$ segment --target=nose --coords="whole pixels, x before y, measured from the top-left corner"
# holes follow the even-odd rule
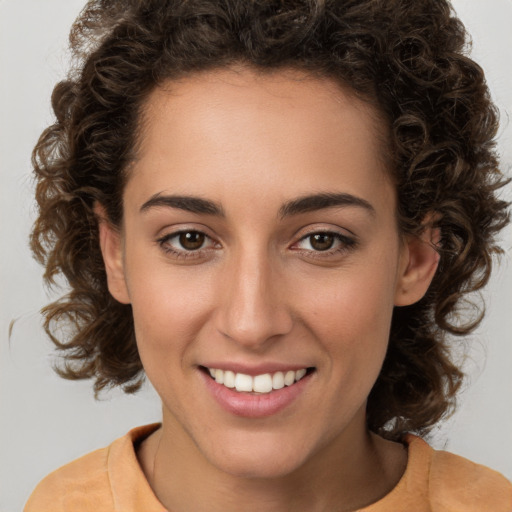
[[[267,254],[263,253],[259,257],[253,252],[234,259],[227,263],[223,278],[220,304],[217,313],[217,328],[221,333],[237,343],[252,350],[262,350],[268,342],[291,331],[292,327],[292,315],[286,303],[286,289],[284,285],[282,273],[270,260]]]

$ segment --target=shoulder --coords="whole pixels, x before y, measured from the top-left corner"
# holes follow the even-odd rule
[[[56,470],[43,479],[35,489],[26,504],[24,512],[111,512],[115,510],[128,510],[127,503],[150,503],[155,501],[138,463],[136,455],[136,445],[143,439],[158,428],[158,423],[136,428],[107,447],[92,452]],[[162,507],[151,506],[162,511]],[[149,506],[142,510],[153,510]]]
[[[501,474],[484,466],[472,462],[462,457],[443,451],[434,451],[432,459],[430,478],[430,491],[432,505],[440,505],[439,511],[452,511],[463,510],[467,512],[482,512],[486,511],[493,512],[512,512],[512,484]]]
[[[512,484],[504,476],[497,472],[460,456],[444,451],[436,451],[429,447],[430,455],[430,467],[428,481],[428,491],[432,512],[512,512]],[[422,440],[415,438],[410,445],[410,449],[414,449],[414,445],[425,444]]]
[[[30,497],[26,505],[25,512],[55,512],[77,510],[88,510],[100,512],[104,510],[112,510],[112,507],[106,508],[107,504],[112,504],[112,499],[108,475],[108,454],[109,448],[104,448],[88,454],[60,468],[46,476],[37,486]]]

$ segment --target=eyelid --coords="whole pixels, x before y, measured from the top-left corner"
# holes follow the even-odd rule
[[[323,225],[311,225],[301,228],[293,238],[295,240],[288,248],[295,251],[304,253],[307,257],[324,258],[346,252],[354,248],[359,242],[358,237],[353,232],[348,229],[337,226],[321,224]],[[213,250],[221,248],[223,244],[218,241],[217,237],[210,235],[208,227],[202,226],[180,225],[178,226],[169,226],[165,229],[160,230],[164,233],[156,237],[155,243],[166,253],[182,259],[207,258],[209,253]],[[206,241],[205,245],[195,249],[178,248],[168,242],[184,233],[198,233],[204,235]],[[331,235],[335,238],[334,247],[329,248],[324,250],[303,248],[299,247],[299,243],[317,234]]]
[[[325,234],[331,234],[338,237],[345,239],[352,239],[355,241],[359,241],[359,238],[354,232],[347,228],[331,224],[319,223],[315,223],[303,227],[297,230],[293,238],[298,241],[318,233]]]
[[[295,245],[314,236],[318,234],[334,236],[332,237],[342,243],[344,243],[352,245],[356,241],[352,238],[347,236],[340,233],[329,231],[314,231],[303,236],[296,242],[293,244]],[[321,250],[316,252],[322,252]]]
[[[169,225],[162,227],[158,229],[154,236],[157,241],[184,233],[191,232],[195,232],[203,234],[207,237],[213,240],[217,241],[218,238],[211,228],[201,223],[189,222],[184,222],[180,223],[170,224]]]
[[[350,230],[338,227],[322,225],[308,227],[300,230],[296,237],[296,241],[290,246],[290,249],[301,252],[309,257],[320,258],[327,258],[334,255],[344,253],[355,248],[359,243],[358,237]],[[332,235],[336,240],[334,247],[324,250],[306,249],[298,247],[300,243],[317,234]]]
[[[212,243],[213,242],[215,241],[207,234],[201,231],[194,229],[183,229],[185,230],[181,230],[169,233],[159,237],[157,241],[162,242],[171,240],[180,236],[184,234],[191,233],[196,233],[202,235],[204,235],[205,239],[209,239]],[[187,251],[186,249],[183,250]]]
[[[205,254],[220,246],[220,243],[212,236],[207,232],[208,230],[201,227],[181,226],[172,229],[162,230],[164,233],[156,238],[156,244],[166,253],[172,255],[177,258],[201,258],[205,256]],[[207,245],[194,250],[188,250],[184,248],[177,248],[170,244],[169,241],[186,233],[198,233],[204,236],[207,241]]]

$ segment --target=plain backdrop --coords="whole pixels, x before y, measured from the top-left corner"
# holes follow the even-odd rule
[[[52,347],[42,331],[39,310],[54,295],[43,288],[40,268],[32,259],[26,242],[35,213],[31,178],[30,154],[39,134],[52,120],[49,100],[53,84],[64,75],[68,64],[67,35],[72,22],[84,4],[83,0],[0,0],[0,403],[0,512],[20,511],[30,492],[39,480],[50,471],[87,452],[108,444],[134,426],[160,420],[160,403],[148,384],[137,396],[125,396],[119,391],[112,392],[98,402],[93,399],[90,382],[71,382],[60,379],[51,371]],[[512,251],[512,231],[507,229],[503,241],[506,253],[488,288],[488,315],[481,327],[468,341],[467,369],[470,376],[457,413],[435,431],[431,443],[438,448],[445,448],[497,469],[512,479],[512,274],[510,262]],[[494,99],[501,112],[502,126],[499,135],[499,148],[505,170],[512,173],[512,56],[512,0],[455,0],[454,6],[473,37],[473,57],[484,67]],[[16,319],[10,339],[8,333],[10,321]],[[512,186],[504,194],[512,200]]]

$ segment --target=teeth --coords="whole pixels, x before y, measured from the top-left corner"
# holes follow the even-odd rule
[[[272,376],[269,374],[264,374],[262,375],[258,375],[253,378],[253,391],[260,393],[267,393],[273,390],[272,382]]]
[[[239,373],[237,373],[235,377],[235,386],[236,390],[240,392],[240,391],[251,392],[253,391],[253,380],[251,376]]]
[[[235,386],[235,376],[234,372],[230,371],[225,371],[224,374],[224,385],[229,388],[234,388]]]
[[[301,369],[296,372],[296,379],[297,381],[303,378],[306,374],[307,370],[305,369]]]
[[[306,375],[307,371],[305,368],[295,371],[288,371],[285,373],[279,371],[274,374],[269,373],[258,375],[253,377],[242,373],[235,373],[228,370],[224,371],[219,369],[208,368],[209,373],[216,382],[230,388],[234,388],[239,392],[245,392],[268,393],[274,390],[282,389],[283,387],[292,385],[300,380]]]
[[[296,372],[292,371],[288,371],[284,376],[284,383],[286,386],[290,386],[291,385],[295,382]]]
[[[278,372],[273,375],[272,380],[272,388],[277,390],[278,389],[282,389],[285,385],[283,372]]]
[[[222,370],[216,369],[215,372],[215,379],[217,383],[222,384],[224,383],[224,373]]]

